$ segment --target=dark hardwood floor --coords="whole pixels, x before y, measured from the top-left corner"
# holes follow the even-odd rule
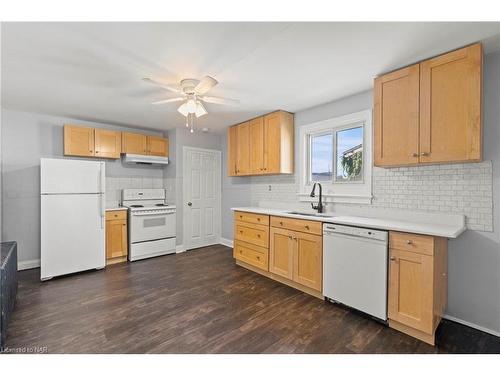
[[[181,254],[110,266],[105,270],[88,272],[56,279],[43,283],[39,282],[39,269],[20,272],[17,305],[8,330],[7,345],[10,349],[41,347],[49,353],[500,353],[500,338],[445,320],[438,329],[438,347],[432,347],[349,310],[320,300],[235,265],[230,248],[218,245]]]

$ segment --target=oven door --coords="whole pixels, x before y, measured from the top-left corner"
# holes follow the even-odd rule
[[[156,212],[148,213],[144,212],[131,214],[130,237],[130,242],[132,243],[155,240],[174,237],[176,236],[176,218],[175,211],[163,212],[160,213]]]

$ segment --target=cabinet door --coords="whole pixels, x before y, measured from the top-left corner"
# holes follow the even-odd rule
[[[128,246],[127,239],[127,220],[106,220],[106,255],[107,259],[123,256],[127,256],[127,250]]]
[[[269,262],[269,271],[275,274],[291,280],[293,279],[293,252],[294,246],[291,233],[289,231],[277,228],[271,228],[270,237]]]
[[[168,139],[166,138],[151,136],[147,136],[147,145],[148,155],[168,157],[168,149],[169,145],[168,143]]]
[[[250,146],[249,145],[250,165],[250,170],[251,174],[260,174],[264,173],[264,120],[262,116],[249,122]]]
[[[375,78],[374,88],[374,165],[381,166],[411,165],[419,163],[419,66],[418,64]]]
[[[265,116],[264,119],[264,173],[269,174],[276,174],[281,172],[281,133],[281,115],[279,111]]]
[[[389,280],[388,307],[388,318],[432,335],[433,315],[433,257],[428,255],[419,254],[413,252],[390,249]]]
[[[108,158],[120,158],[121,148],[121,132],[101,129],[95,129],[95,156],[99,157]]]
[[[94,128],[85,127],[69,125],[64,125],[64,155],[69,156],[94,156],[95,154],[94,132]]]
[[[482,159],[481,140],[481,89],[482,49],[480,43],[425,61],[421,63],[420,88],[420,151],[422,163],[430,163],[454,161],[478,161]]]
[[[249,123],[244,123],[237,126],[237,175],[250,175],[250,156],[249,152],[250,140],[250,132]]]
[[[227,161],[227,168],[228,176],[237,176],[237,126],[232,126],[228,128],[227,143],[227,154],[228,152]]]
[[[294,260],[293,281],[316,290],[322,291],[322,236],[306,234],[307,233],[293,232],[293,240],[295,244],[294,255]]]
[[[125,153],[144,155],[147,153],[147,136],[143,134],[124,132],[122,132],[122,152]]]

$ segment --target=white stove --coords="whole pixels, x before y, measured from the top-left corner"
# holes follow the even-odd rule
[[[175,253],[176,237],[176,206],[167,204],[165,200],[166,197],[164,189],[124,189],[122,192],[122,205],[128,208],[129,224],[129,260],[133,261],[161,255]]]

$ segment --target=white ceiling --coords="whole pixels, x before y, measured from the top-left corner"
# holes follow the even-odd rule
[[[142,82],[141,77],[150,77],[173,85],[183,78],[199,78],[205,75],[212,75],[220,83],[208,94],[239,99],[242,103],[236,107],[207,104],[208,115],[196,120],[196,126],[219,130],[227,126],[276,109],[282,109],[294,112],[371,88],[374,75],[477,41],[484,41],[486,52],[500,49],[500,23],[2,23],[2,107],[65,116],[74,118],[164,130],[184,125],[184,118],[176,110],[180,103],[152,106],[150,102],[175,96],[175,94]]]

